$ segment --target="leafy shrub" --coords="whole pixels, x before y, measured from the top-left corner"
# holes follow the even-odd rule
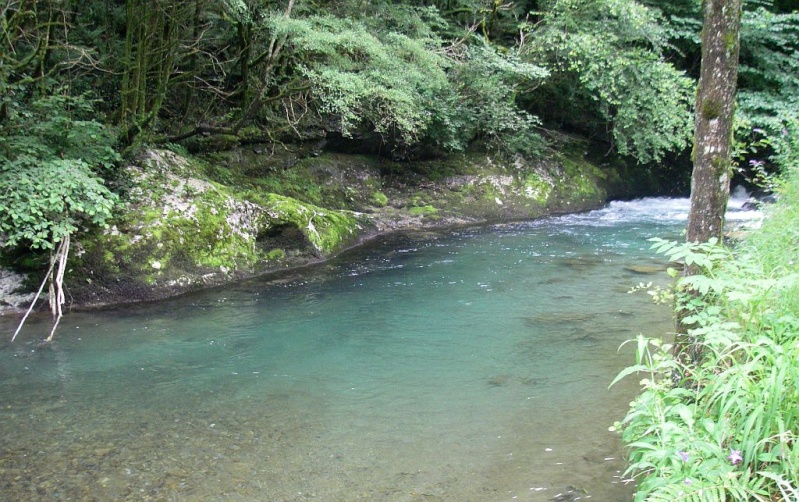
[[[10,96],[5,99],[9,117],[0,124],[0,228],[5,246],[27,245],[33,248],[51,249],[67,235],[76,232],[83,223],[102,224],[109,218],[116,199],[95,171],[112,167],[119,157],[111,146],[111,134],[99,123],[86,117],[91,114],[91,104],[84,97],[72,97],[56,93],[32,100],[29,104]]]

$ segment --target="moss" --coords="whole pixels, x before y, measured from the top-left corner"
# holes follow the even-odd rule
[[[723,41],[726,52],[730,54],[734,53],[736,51],[738,42],[738,37],[734,33],[730,32],[726,32],[723,36]]]
[[[419,191],[412,195],[409,199],[410,205],[415,206],[424,206],[429,205],[428,199],[431,195],[423,191]]]
[[[370,198],[370,202],[377,207],[385,207],[388,203],[388,198],[382,191],[374,192]]]
[[[547,202],[552,192],[553,185],[542,177],[539,173],[533,172],[526,177],[523,182],[523,189],[524,195],[535,200],[538,204],[545,205]]]
[[[597,166],[583,159],[564,156],[559,159],[562,165],[564,176],[557,180],[557,187],[561,202],[573,207],[577,204],[593,203],[598,204],[604,201],[606,194],[604,189],[600,187],[599,179],[607,177]]]
[[[155,152],[152,157],[145,160],[146,169],[131,168],[129,172],[131,183],[130,200],[134,201],[113,222],[113,227],[93,239],[83,242],[85,253],[75,263],[77,276],[91,280],[113,290],[118,290],[122,283],[136,291],[168,284],[181,277],[192,276],[196,282],[202,282],[202,276],[212,271],[227,271],[243,267],[251,270],[260,257],[254,245],[255,234],[238,228],[227,219],[236,205],[235,198],[227,191],[207,182],[189,179],[190,173],[197,168],[182,160],[178,162],[168,155]],[[180,177],[171,172],[171,168],[180,173]]]
[[[521,159],[499,159],[475,154],[441,163],[431,162],[419,169],[376,159],[326,154],[294,164],[291,168],[275,167],[273,154],[248,148],[221,154],[215,164],[180,158],[169,152],[154,152],[144,168],[131,168],[129,200],[133,201],[108,231],[89,242],[81,264],[83,277],[111,285],[108,289],[120,288],[118,284],[131,285],[146,293],[166,287],[187,288],[223,282],[233,275],[242,277],[275,268],[282,262],[297,264],[332,255],[352,243],[375,223],[387,222],[395,218],[408,225],[407,215],[424,218],[427,225],[455,216],[485,220],[538,217],[550,210],[587,208],[602,202],[604,194],[596,185],[605,174],[580,158],[564,158],[557,162],[534,162]],[[390,193],[393,202],[408,209],[398,210],[387,207]],[[372,217],[354,212],[371,208]],[[286,190],[297,196],[274,193],[273,189]],[[236,164],[238,155],[247,157],[246,164]],[[385,165],[392,175],[381,178]],[[431,183],[429,175],[442,180]]]
[[[427,205],[423,206],[414,206],[409,209],[410,214],[417,216],[433,217],[438,214],[438,209],[437,209],[431,205]]]
[[[722,110],[722,106],[717,100],[713,99],[706,99],[702,102],[701,109],[703,118],[708,121],[716,119],[721,116]]]
[[[161,232],[153,232],[160,242],[165,244],[168,248],[164,253],[164,259],[176,259],[185,263],[180,265],[188,266],[192,264],[200,268],[234,270],[240,267],[249,268],[260,258],[254,246],[256,235],[255,229],[237,225],[237,221],[230,215],[236,206],[235,199],[229,194],[224,194],[214,189],[207,189],[193,197],[192,202],[185,211],[170,211],[164,218],[164,225],[157,227]]]
[[[138,181],[144,201],[118,223],[124,234],[106,240],[107,249],[102,258],[110,271],[116,263],[123,264],[119,268],[138,269],[137,273],[151,275],[155,272],[149,264],[157,260],[160,267],[155,275],[162,280],[196,270],[217,271],[254,271],[263,260],[282,260],[290,253],[311,253],[318,256],[330,256],[353,242],[367,222],[365,217],[351,211],[329,209],[292,197],[265,192],[262,187],[236,190],[219,183],[194,181],[189,175],[192,169],[207,172],[208,165],[184,163],[180,166],[182,177],[171,176],[163,169],[151,169]],[[418,190],[407,198],[409,214],[430,219],[441,219],[441,208],[433,206],[433,199],[456,211],[466,210],[477,216],[497,217],[506,214],[533,214],[552,203],[556,186],[547,176],[532,169],[519,181],[519,165],[514,175],[502,165],[496,166],[489,160],[484,175],[462,185],[459,192],[444,190],[433,196],[429,190]],[[594,179],[603,174],[584,161],[563,159],[563,173],[557,187],[561,198],[591,200],[600,198]],[[380,183],[353,172],[352,177],[361,176],[364,198],[374,205],[385,206],[389,198],[378,188]],[[328,176],[330,183],[346,184],[346,178],[335,179],[335,172],[320,168],[315,176]],[[280,233],[289,227],[303,238],[280,243]],[[215,179],[231,177],[235,170],[216,166]],[[358,197],[361,191],[355,186],[338,193],[348,197]],[[443,167],[430,165],[427,169],[437,172],[451,172],[452,166]],[[298,171],[297,179],[307,180],[306,175]]]
[[[438,182],[442,181],[451,176],[463,173],[465,168],[468,164],[462,156],[453,155],[450,159],[426,161],[414,164],[413,168],[414,172],[429,181]]]
[[[316,213],[316,217],[315,226],[318,237],[318,241],[310,240],[317,243],[317,249],[326,255],[334,253],[342,249],[356,237],[356,233],[359,227],[359,223],[356,217],[340,212],[328,212],[325,214]]]
[[[84,262],[84,275],[123,278],[126,284],[162,285],[182,281],[202,283],[207,275],[219,272],[224,274],[241,269],[253,273],[264,255],[256,245],[257,229],[254,218],[254,208],[226,187],[191,177],[192,170],[197,171],[198,165],[183,165],[175,169],[181,171],[180,177],[157,166],[151,166],[146,170],[133,170],[135,204],[131,204],[114,222],[114,226],[100,238],[87,244],[87,256]]]
[[[360,224],[360,219],[356,214],[349,211],[341,211],[324,209],[314,205],[301,202],[296,199],[275,194],[263,194],[250,192],[246,195],[254,202],[262,206],[265,210],[265,214],[262,218],[262,225],[271,226],[290,224],[299,229],[319,254],[330,255],[345,247],[356,235]]]

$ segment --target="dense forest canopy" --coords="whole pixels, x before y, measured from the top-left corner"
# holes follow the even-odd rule
[[[82,0],[4,0],[0,5],[0,183],[0,230],[7,244],[49,248],[84,223],[102,223],[108,216],[115,197],[101,181],[112,177],[119,155],[142,145],[177,143],[196,150],[250,142],[281,143],[324,139],[332,147],[412,159],[477,148],[536,156],[558,130],[587,137],[612,153],[631,158],[650,169],[663,159],[688,151],[692,130],[693,97],[698,67],[700,19],[699,0],[549,0],[509,2],[490,0],[449,0],[409,2],[386,0],[307,1],[303,0]],[[795,1],[747,0],[742,31],[737,133],[742,164],[752,176],[769,170],[768,156],[778,154],[797,124],[799,14]]]

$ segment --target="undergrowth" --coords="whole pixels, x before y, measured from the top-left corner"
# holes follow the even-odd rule
[[[780,185],[778,202],[768,211],[762,227],[753,231],[732,250],[713,242],[697,245],[656,240],[653,246],[669,258],[699,265],[703,273],[677,280],[673,292],[676,308],[689,327],[689,338],[701,351],[699,362],[680,362],[672,356],[672,346],[658,339],[637,337],[636,364],[623,371],[613,382],[633,373],[641,377],[642,392],[631,404],[626,416],[611,429],[619,430],[628,448],[628,472],[637,482],[636,501],[799,501],[799,300],[799,169],[794,161]]]

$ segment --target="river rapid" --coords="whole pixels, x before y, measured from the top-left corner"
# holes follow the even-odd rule
[[[613,377],[633,360],[632,347],[619,345],[641,333],[660,337],[673,329],[669,307],[654,305],[647,294],[629,294],[630,288],[644,281],[668,285],[664,259],[650,251],[649,237],[681,239],[688,207],[687,199],[656,198],[612,203],[604,209],[581,214],[439,232],[417,232],[388,235],[319,265],[156,303],[67,314],[52,345],[38,347],[49,330],[48,319],[32,319],[14,344],[3,343],[0,350],[0,500],[353,501],[630,500],[634,486],[621,475],[625,467],[620,439],[607,428],[622,417],[639,386],[633,377],[608,390]],[[0,317],[0,335],[10,338],[16,319]],[[751,218],[733,202],[732,220]]]

